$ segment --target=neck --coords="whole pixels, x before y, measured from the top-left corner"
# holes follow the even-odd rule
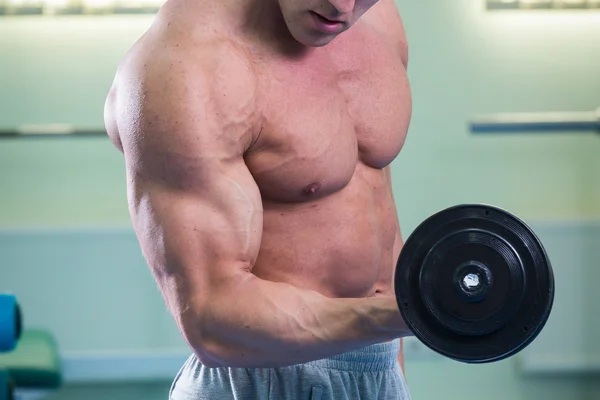
[[[243,27],[244,31],[253,37],[256,37],[261,45],[266,45],[274,49],[279,53],[285,56],[299,57],[307,54],[311,49],[295,40],[287,28],[278,0],[240,0],[244,3],[244,20]]]

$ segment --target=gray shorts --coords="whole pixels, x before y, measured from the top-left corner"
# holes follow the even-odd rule
[[[368,399],[387,400],[406,400],[410,399],[405,380],[398,362],[400,339],[391,342],[373,345],[363,349],[324,359],[292,366],[276,368],[209,368],[202,365],[195,356],[191,356],[178,373],[171,387],[170,400],[346,400]]]

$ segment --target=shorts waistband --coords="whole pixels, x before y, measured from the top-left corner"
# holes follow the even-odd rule
[[[331,357],[305,363],[302,365],[317,367],[358,372],[371,372],[388,370],[393,368],[398,365],[398,359],[400,348],[400,338],[389,342],[376,344],[357,350],[345,353]]]

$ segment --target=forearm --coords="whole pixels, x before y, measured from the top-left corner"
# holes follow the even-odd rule
[[[313,291],[300,289],[289,284],[268,282],[251,275],[247,279],[231,288],[232,292],[221,295],[205,308],[196,322],[198,331],[202,333],[195,343],[193,338],[187,338],[199,355],[203,353],[205,361],[215,366],[240,367],[274,367],[298,364],[335,355],[410,334],[403,321],[394,298],[331,299]]]

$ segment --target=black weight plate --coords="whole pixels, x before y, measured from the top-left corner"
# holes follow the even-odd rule
[[[438,212],[420,224],[406,240],[397,263],[395,279],[395,291],[399,308],[407,324],[415,336],[431,349],[449,358],[466,363],[484,363],[502,360],[519,352],[535,339],[548,319],[554,298],[554,280],[551,264],[539,239],[525,223],[506,211],[489,205],[461,205]]]

